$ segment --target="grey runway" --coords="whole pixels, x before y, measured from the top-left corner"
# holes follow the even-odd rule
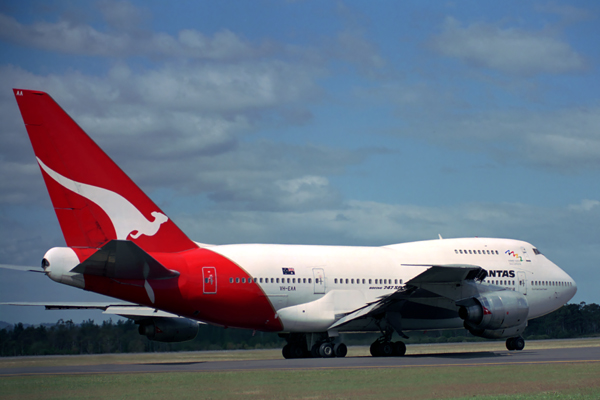
[[[117,374],[130,373],[205,372],[232,371],[345,369],[388,368],[431,367],[453,366],[460,367],[492,365],[600,362],[600,347],[584,347],[580,348],[549,349],[539,350],[524,350],[519,352],[499,351],[463,353],[432,354],[385,358],[367,357],[354,357],[323,359],[292,359],[194,362],[148,363],[127,363],[72,366],[55,366],[4,368],[0,369],[0,377],[35,375]]]

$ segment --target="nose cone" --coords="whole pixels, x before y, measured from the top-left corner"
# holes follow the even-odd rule
[[[572,299],[575,295],[577,291],[577,285],[575,281],[571,278],[569,276],[571,286],[570,287],[570,295],[569,300]]]

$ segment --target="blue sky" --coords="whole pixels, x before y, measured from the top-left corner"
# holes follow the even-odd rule
[[[175,2],[153,1],[4,1],[0,9],[0,264],[37,265],[46,250],[64,243],[11,90],[15,87],[47,91],[192,239],[207,243],[286,243],[352,245],[379,245],[444,237],[480,236],[517,238],[531,242],[578,281],[579,290],[573,302],[599,303],[600,150],[599,5],[596,1],[548,2],[457,2],[187,1]],[[52,282],[41,274],[0,271],[0,301],[92,301],[101,297]],[[65,313],[1,306],[0,320],[33,323],[66,319],[105,318],[94,312]]]

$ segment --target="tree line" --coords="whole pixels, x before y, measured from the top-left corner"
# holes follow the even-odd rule
[[[138,327],[132,320],[107,321],[97,324],[91,319],[76,325],[72,320],[65,321],[60,320],[53,326],[25,326],[21,323],[0,330],[0,356],[68,354],[131,353],[150,352],[243,349],[280,348],[286,343],[275,333],[254,332],[250,330],[217,327],[210,325],[200,325],[197,337],[191,341],[180,343],[163,343],[151,341],[138,333]],[[545,316],[529,321],[529,325],[522,336],[526,339],[576,338],[600,335],[600,306],[596,304],[569,304]],[[419,343],[486,340],[471,335],[464,329],[455,330],[423,332],[408,332],[409,338],[405,343]],[[348,344],[369,344],[379,335],[346,335],[341,339]]]

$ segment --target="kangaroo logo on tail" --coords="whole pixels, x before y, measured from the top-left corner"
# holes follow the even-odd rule
[[[125,241],[130,234],[133,239],[137,239],[142,235],[153,236],[157,233],[161,225],[168,220],[167,216],[159,212],[155,211],[150,214],[154,217],[154,221],[149,221],[134,205],[121,195],[103,188],[98,187],[78,182],[65,177],[54,171],[44,164],[40,159],[36,157],[38,162],[44,171],[58,183],[67,189],[84,197],[98,205],[108,216],[112,223],[117,235],[117,239]]]

